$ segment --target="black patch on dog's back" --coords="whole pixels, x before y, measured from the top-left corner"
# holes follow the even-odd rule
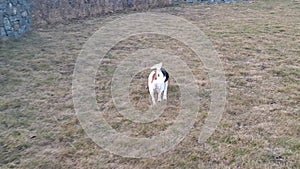
[[[164,82],[168,81],[169,77],[169,75],[167,71],[163,68],[161,68],[161,71],[166,78]]]

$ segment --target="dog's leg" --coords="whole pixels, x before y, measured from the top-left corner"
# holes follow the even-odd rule
[[[156,104],[154,94],[154,90],[152,89],[153,90],[149,90],[151,97],[153,105],[155,105]]]
[[[158,93],[158,102],[161,102],[161,97],[163,90],[160,90]]]
[[[170,81],[166,81],[164,85],[164,89],[163,100],[167,100],[167,96],[168,82]]]

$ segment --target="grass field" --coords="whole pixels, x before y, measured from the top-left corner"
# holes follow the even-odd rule
[[[204,4],[183,4],[172,7],[151,10],[157,12],[168,13],[185,18],[200,28],[209,38],[220,56],[225,72],[227,83],[227,99],[226,110],[214,134],[204,144],[198,144],[197,139],[208,110],[210,99],[210,85],[207,73],[200,60],[192,60],[194,53],[187,47],[174,40],[159,35],[133,36],[119,43],[111,50],[97,75],[96,84],[97,102],[106,111],[105,117],[109,124],[118,131],[134,136],[150,137],[165,129],[178,114],[180,93],[175,80],[171,82],[167,110],[158,121],[146,124],[136,124],[123,118],[115,109],[110,94],[111,75],[120,58],[124,58],[131,52],[139,49],[156,48],[172,50],[183,57],[192,70],[201,90],[201,110],[193,128],[184,140],[172,150],[150,159],[127,158],[112,154],[95,144],[84,132],[75,114],[72,98],[72,75],[76,60],[84,44],[90,36],[104,24],[127,14],[121,14],[75,22],[67,25],[54,25],[37,28],[32,32],[17,40],[0,42],[0,168],[221,168],[300,168],[300,11],[300,0],[266,0],[264,1],[251,1],[242,3],[210,5]],[[148,94],[145,88],[148,71],[142,71],[134,76],[130,89],[131,100],[136,109],[144,110],[150,103]]]

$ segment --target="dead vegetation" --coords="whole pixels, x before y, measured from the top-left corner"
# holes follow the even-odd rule
[[[101,16],[106,16],[104,15],[120,12],[132,11],[141,10],[146,10],[151,8],[160,7],[164,7],[169,6],[173,3],[168,0],[45,0],[41,1],[32,1],[33,13],[33,21],[35,24],[35,26],[40,25],[59,23],[63,23],[66,24],[71,22],[75,20],[82,20],[85,18]]]

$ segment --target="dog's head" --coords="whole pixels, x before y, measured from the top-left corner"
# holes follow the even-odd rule
[[[161,70],[162,66],[162,63],[158,63],[160,64],[157,64],[151,67],[151,69],[155,71],[155,72],[152,77],[152,83],[155,79],[156,80],[159,82],[164,82],[165,78]]]

